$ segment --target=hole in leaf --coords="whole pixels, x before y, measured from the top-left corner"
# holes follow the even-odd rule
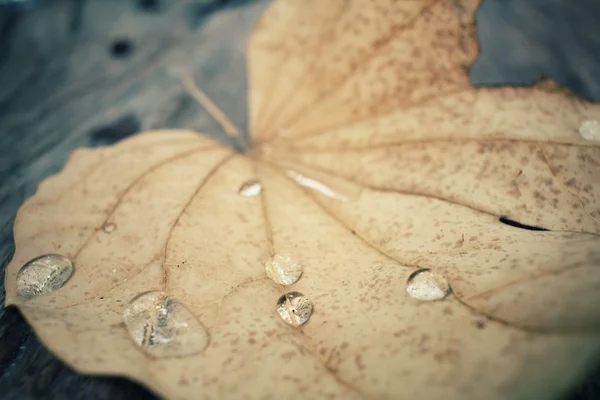
[[[117,39],[112,43],[111,48],[111,54],[116,58],[123,58],[128,56],[133,50],[133,46],[130,40],[126,38],[120,38],[122,39]]]
[[[547,231],[549,230],[542,227],[541,227],[526,225],[510,219],[506,217],[500,217],[499,220],[500,222],[513,227],[534,231]]]

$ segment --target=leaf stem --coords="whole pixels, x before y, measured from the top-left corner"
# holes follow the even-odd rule
[[[196,83],[190,74],[180,71],[173,70],[173,72],[189,95],[197,101],[223,129],[228,137],[234,140],[238,144],[245,148],[247,144],[241,134],[239,129],[235,126],[227,116],[208,96]]]

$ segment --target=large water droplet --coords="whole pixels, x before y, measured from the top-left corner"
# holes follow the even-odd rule
[[[74,270],[74,266],[70,259],[64,256],[55,254],[48,254],[33,259],[26,263],[19,271],[17,275],[17,290],[19,294],[24,297],[31,297],[48,294],[62,287],[70,278]]]
[[[205,349],[209,341],[208,333],[197,318],[181,303],[176,299],[163,292],[152,291],[141,294],[132,300],[126,308],[123,315],[124,321],[128,331],[134,342],[150,355],[157,357],[176,357],[187,356],[198,353]]]
[[[412,297],[416,299],[425,301],[438,300],[442,299],[449,295],[451,291],[451,287],[445,278],[434,273],[428,269],[420,269],[411,274],[408,280],[406,289],[408,294]]]
[[[282,319],[287,323],[293,326],[298,326],[307,322],[312,314],[314,306],[310,300],[301,293],[297,292],[288,292],[280,297],[277,303],[277,311]]]
[[[251,180],[244,182],[240,187],[238,191],[239,194],[245,197],[253,197],[259,195],[262,191],[262,185],[259,181],[255,180]]]
[[[596,120],[587,120],[582,122],[579,128],[579,133],[584,139],[592,141],[596,141],[600,140],[600,121]]]
[[[282,285],[290,285],[298,281],[298,280],[302,274],[302,266],[289,255],[283,254],[277,254],[265,263],[265,269],[267,276],[275,282]]]

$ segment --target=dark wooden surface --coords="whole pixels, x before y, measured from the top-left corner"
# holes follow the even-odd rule
[[[221,130],[185,92],[171,73],[173,68],[192,73],[201,86],[238,126],[246,125],[245,43],[247,34],[269,0],[44,0],[33,10],[16,13],[0,8],[0,264],[3,271],[13,252],[12,227],[16,210],[44,178],[60,170],[70,152],[78,147],[106,145],[142,130],[161,128],[189,128],[223,137]],[[478,32],[482,48],[481,56],[471,68],[471,77],[475,84],[528,84],[543,76],[552,76],[582,96],[600,101],[600,0],[485,0],[478,14]],[[68,369],[42,346],[15,309],[0,310],[0,399],[104,399],[153,398],[151,394],[136,384],[118,378],[81,376]],[[600,399],[600,365],[590,367],[589,376],[574,386],[570,392],[556,396],[569,400]]]

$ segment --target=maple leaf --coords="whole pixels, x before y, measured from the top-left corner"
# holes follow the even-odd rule
[[[473,17],[479,1],[434,1],[279,0],[264,14],[249,43],[250,148],[242,154],[189,130],[148,132],[103,149],[75,151],[62,173],[46,180],[20,210],[15,223],[16,254],[6,270],[6,305],[17,305],[45,345],[79,372],[129,376],[168,398],[323,398],[540,398],[558,393],[577,377],[598,350],[600,283],[600,149],[597,144],[600,109],[545,81],[533,88],[472,88],[465,70],[477,54]],[[196,89],[189,90],[219,121],[227,119]],[[223,121],[226,132],[235,137],[236,129]]]

